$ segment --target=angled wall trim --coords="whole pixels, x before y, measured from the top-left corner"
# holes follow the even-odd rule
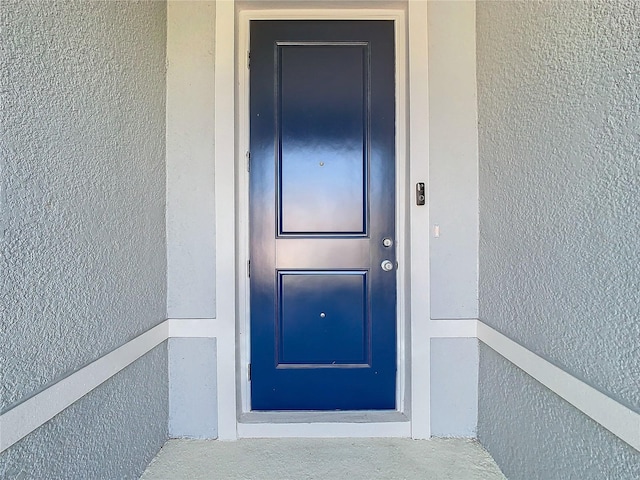
[[[559,396],[631,446],[640,451],[640,413],[634,411],[621,404],[520,345],[482,322],[478,320],[477,331],[478,337],[481,341]]]
[[[125,344],[0,415],[0,453],[36,429],[85,395],[169,338],[191,337],[206,338],[218,338],[224,330],[216,319],[168,319]],[[628,444],[640,452],[640,414],[619,403],[601,392],[581,381],[478,320],[466,319],[462,320],[432,320],[432,338],[474,338],[476,333],[478,339]],[[283,430],[279,427],[269,431],[273,435],[293,435],[304,436],[304,429]],[[258,433],[264,435],[266,431],[250,427],[241,427],[240,436],[252,436]],[[408,436],[407,423],[398,426],[401,430],[385,432],[390,436]],[[371,424],[364,428],[369,436],[375,424]],[[338,428],[333,430],[333,435],[345,434]],[[321,434],[320,430],[306,434]]]
[[[169,332],[168,321],[163,322],[116,349],[54,384],[4,413],[0,417],[0,453],[36,429],[88,393],[166,340]]]
[[[224,338],[227,332],[219,320],[212,318],[192,318],[190,319],[168,319],[118,348],[77,371],[0,415],[0,452],[5,450],[48,421],[97,387],[163,342],[171,338]],[[433,322],[434,328],[433,337],[475,337],[475,320],[438,320]],[[386,425],[384,431],[386,436],[409,436],[407,428],[411,424],[403,423],[398,430],[389,429]],[[257,430],[248,427],[240,433],[248,436],[256,434]],[[364,430],[370,435],[373,423]],[[281,432],[278,427],[272,432]]]
[[[170,338],[219,338],[223,332],[215,318],[204,318],[202,319],[168,319],[114,350],[52,385],[0,415],[0,452],[5,450],[45,423],[116,374],[130,365],[157,346]]]

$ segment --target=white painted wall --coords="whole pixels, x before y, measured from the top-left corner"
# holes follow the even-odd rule
[[[477,429],[478,407],[478,340],[474,338],[432,338],[431,343],[432,362],[431,367],[431,432],[434,437],[475,437]]]
[[[176,322],[180,319],[202,319],[210,325],[216,317],[216,278],[215,125],[215,34],[216,4],[212,1],[169,1],[167,7],[167,192],[167,315]],[[169,341],[169,430],[171,435],[178,437],[216,438],[218,434],[218,398],[216,369],[217,353],[215,338],[177,338]]]
[[[475,36],[475,1],[435,1],[428,4],[429,113],[430,119],[429,146],[429,197],[431,228],[430,256],[431,274],[431,319],[478,318],[478,159]],[[439,225],[440,233],[439,239],[434,237],[434,225]]]
[[[478,165],[475,36],[475,1],[435,1],[428,4],[429,124],[429,155],[430,269],[431,319],[475,319],[478,313]],[[431,339],[431,420],[432,434],[438,436],[475,436],[477,422],[477,380],[478,352],[476,339]],[[436,224],[439,228],[439,237],[433,236]]]
[[[214,50],[215,1],[169,1],[167,5],[167,82],[166,171],[167,177],[166,200],[167,252],[167,314],[169,318],[214,318],[216,309],[215,259],[216,253],[214,167]]]
[[[185,437],[194,438],[217,438],[217,424],[216,338],[170,338],[168,342],[169,354],[168,370],[170,391],[169,406],[169,435],[173,438]]]

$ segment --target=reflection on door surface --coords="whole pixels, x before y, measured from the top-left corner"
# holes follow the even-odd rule
[[[250,227],[251,397],[252,410],[351,410],[396,408],[395,154],[394,22],[390,21],[266,21],[251,21],[250,112]]]

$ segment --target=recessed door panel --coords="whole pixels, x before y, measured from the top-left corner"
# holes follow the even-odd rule
[[[335,271],[287,272],[280,271],[279,276],[279,327],[277,368],[333,368],[358,365],[367,365],[370,358],[367,300],[366,272]]]
[[[394,30],[392,21],[251,21],[250,114],[250,212],[251,410],[334,410],[395,409],[396,392],[396,297],[395,242],[384,244],[383,239],[395,237],[395,129]]]
[[[367,126],[368,104],[368,44],[352,43],[330,43],[277,44],[277,74],[280,139],[280,234],[295,234],[365,233],[366,221]],[[313,217],[308,214],[308,205],[315,205]]]

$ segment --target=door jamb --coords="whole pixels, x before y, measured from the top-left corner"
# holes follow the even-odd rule
[[[249,121],[249,80],[248,57],[244,66],[241,61],[244,53],[249,51],[249,24],[251,20],[261,19],[278,20],[296,19],[333,20],[341,19],[366,20],[370,19],[391,20],[396,24],[395,44],[396,98],[396,197],[396,232],[398,264],[397,281],[398,300],[397,305],[397,366],[396,411],[403,413],[407,410],[406,399],[405,319],[405,294],[404,269],[406,227],[405,223],[406,175],[406,133],[406,103],[405,81],[406,73],[405,18],[403,10],[293,10],[243,10],[239,14],[238,63],[239,82],[238,109],[239,128],[238,133],[239,153],[245,152],[245,168],[239,173],[239,202],[242,228],[239,233],[241,264],[246,264],[249,260],[248,210],[249,146],[248,125]],[[250,337],[250,316],[248,276],[240,283],[239,338],[243,339],[240,348],[240,370],[247,372],[249,367]],[[247,375],[241,375],[239,382],[242,414],[250,412],[250,384]]]

